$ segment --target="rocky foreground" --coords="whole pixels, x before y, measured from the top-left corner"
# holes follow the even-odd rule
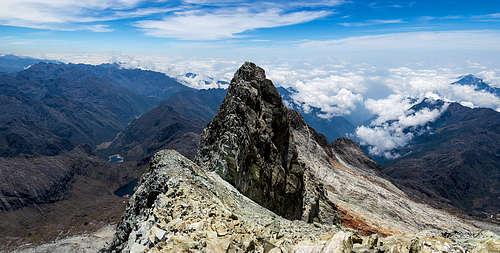
[[[265,71],[251,63],[246,63],[237,71],[218,114],[204,131],[195,163],[174,151],[166,150],[156,153],[132,196],[112,242],[101,252],[358,252],[500,252],[500,237],[466,221],[413,200],[381,175],[377,165],[363,153],[355,143],[347,139],[340,139],[330,145],[324,137],[306,124],[298,112],[286,110],[272,82],[265,78]]]

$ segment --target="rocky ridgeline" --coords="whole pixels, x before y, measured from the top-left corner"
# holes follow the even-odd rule
[[[453,234],[442,237],[426,235],[412,236],[394,236],[383,238],[375,234],[370,236],[361,236],[357,231],[333,225],[288,220],[273,213],[246,197],[215,173],[206,171],[172,149],[156,153],[129,203],[122,220],[118,226],[113,242],[101,252],[143,252],[147,249],[151,252],[390,252],[462,252],[466,249],[476,249],[472,252],[490,252],[480,250],[498,248],[498,241],[493,239],[494,235],[486,233],[470,236],[466,240]]]
[[[388,181],[380,176],[377,165],[366,156],[355,143],[347,139],[341,139],[331,144],[320,134],[306,124],[299,113],[285,109],[271,81],[267,80],[263,70],[250,63],[245,63],[236,73],[219,113],[204,131],[195,163],[174,151],[166,150],[156,153],[132,196],[112,242],[102,252],[357,252],[495,252],[500,250],[500,238],[496,234],[484,231],[444,212],[413,201]]]

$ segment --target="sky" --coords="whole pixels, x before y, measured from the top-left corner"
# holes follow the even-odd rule
[[[394,141],[374,149],[374,153],[391,155],[388,150],[408,142],[411,137],[400,135],[406,127],[435,119],[441,111],[430,110],[419,116],[409,110],[415,99],[437,98],[473,107],[487,107],[500,111],[500,98],[470,87],[450,85],[462,75],[471,74],[479,76],[495,87],[500,87],[500,1],[488,0],[426,0],[404,1],[376,0],[372,1],[338,0],[287,1],[189,0],[180,1],[162,0],[146,1],[140,0],[1,0],[0,5],[0,53],[60,60],[66,62],[97,64],[111,62],[121,62],[124,67],[136,67],[164,72],[195,88],[218,87],[216,80],[230,81],[235,70],[245,61],[252,61],[264,68],[268,76],[276,85],[294,88],[298,93],[293,97],[307,109],[311,106],[321,108],[320,117],[344,116],[353,121],[362,121],[355,115],[375,115],[378,119],[355,133],[365,143],[376,145],[384,140]],[[384,120],[400,120],[400,125],[384,125]],[[196,78],[188,78],[183,75],[188,72],[197,73]]]

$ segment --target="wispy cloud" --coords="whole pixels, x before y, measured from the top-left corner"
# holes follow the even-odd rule
[[[500,13],[493,13],[489,14],[479,15],[473,16],[473,18],[482,19],[493,19],[500,18]]]
[[[91,0],[87,1],[71,0],[64,1],[44,0],[2,0],[0,3],[0,25],[26,27],[33,28],[59,30],[88,30],[100,32],[106,31],[110,31],[111,29],[101,24],[87,24],[89,23],[103,21],[112,19],[117,17],[109,17],[109,11],[115,11],[126,10],[136,6],[142,1],[140,0]]]
[[[177,12],[173,15],[165,17],[161,20],[142,20],[135,23],[135,26],[141,29],[149,36],[174,38],[185,40],[213,40],[240,37],[242,32],[260,28],[268,28],[284,26],[307,22],[330,15],[330,11],[309,11],[285,12],[280,9],[258,10],[257,11],[247,8],[236,8],[211,11],[189,11]]]
[[[346,23],[348,22],[338,23],[341,25],[347,27],[357,27],[374,25],[391,24],[397,24],[405,22],[401,19],[391,19],[389,20],[370,20],[363,22],[356,22]]]

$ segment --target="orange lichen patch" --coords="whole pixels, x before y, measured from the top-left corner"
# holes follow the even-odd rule
[[[384,236],[388,236],[393,234],[389,231],[379,228],[374,227],[368,224],[364,221],[348,213],[343,210],[339,209],[339,212],[343,220],[342,221],[342,225],[345,227],[353,229],[358,231],[361,235],[366,236],[368,236],[372,234],[378,234]]]

